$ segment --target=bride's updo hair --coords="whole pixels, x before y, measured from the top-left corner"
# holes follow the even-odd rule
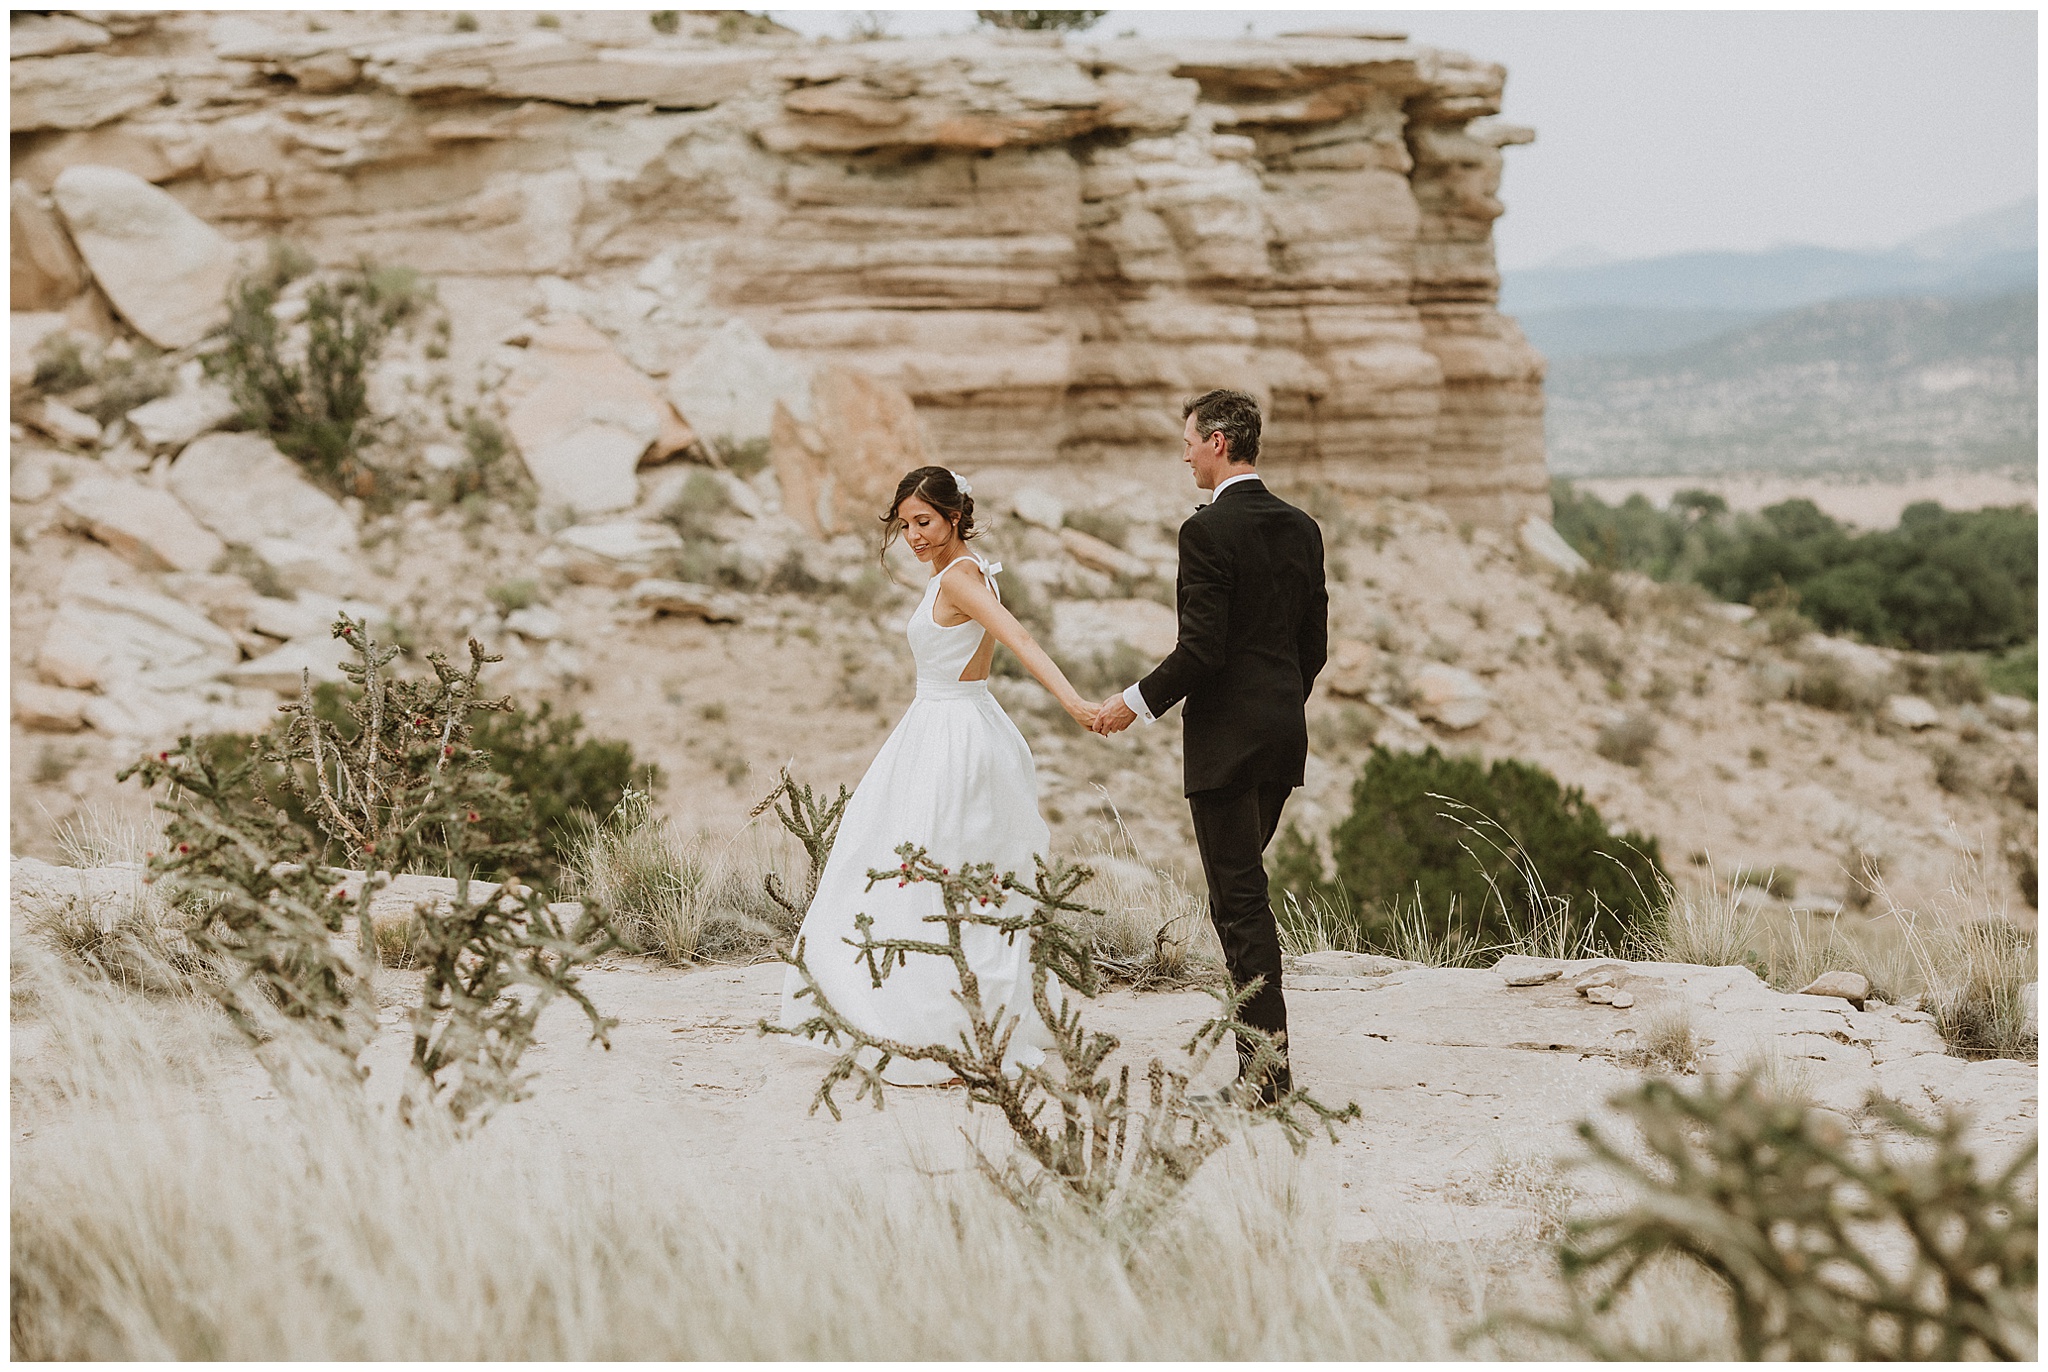
[[[973,523],[974,502],[972,497],[960,491],[953,473],[943,466],[927,466],[911,470],[901,479],[889,508],[880,518],[885,527],[881,548],[883,553],[903,529],[904,523],[899,513],[901,505],[912,497],[922,500],[947,518],[963,541],[975,537],[978,532]]]

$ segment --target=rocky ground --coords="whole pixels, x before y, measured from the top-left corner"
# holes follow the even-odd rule
[[[1271,480],[1322,517],[1330,549],[1332,661],[1312,700],[1310,777],[1288,817],[1318,837],[1347,813],[1350,786],[1370,745],[1533,760],[1584,791],[1610,823],[1656,835],[1674,873],[1755,874],[1747,900],[1859,917],[1873,902],[1855,874],[1874,858],[1893,900],[1922,904],[1971,862],[1989,868],[2015,919],[2032,921],[2018,878],[2033,867],[2034,717],[2025,701],[1933,702],[1929,661],[1812,636],[1779,645],[1745,612],[1623,579],[1589,600],[1574,594],[1541,525],[1524,535],[1458,526],[1424,503],[1344,501],[1274,471]],[[274,465],[260,468],[291,499],[322,502],[349,535],[335,542],[352,602],[420,652],[476,634],[507,659],[494,679],[529,702],[553,698],[664,771],[661,805],[687,828],[729,833],[785,762],[815,782],[853,784],[912,693],[902,626],[920,569],[900,559],[889,582],[865,537],[816,538],[779,513],[777,482],[674,464],[643,470],[636,509],[548,534],[510,508],[468,511],[422,503],[364,521]],[[80,499],[115,485],[102,461],[23,444],[15,456],[13,850],[51,857],[55,826],[83,807],[140,808],[111,778],[116,767],[184,727],[250,727],[268,716],[303,664],[332,679],[336,656],[323,631],[339,600],[313,588],[265,596],[240,574],[147,570],[153,554]],[[1171,646],[1172,532],[1192,504],[1184,470],[1163,458],[1147,471],[1115,477],[1075,470],[1052,482],[991,473],[976,488],[988,534],[978,543],[1069,664],[1097,690],[1119,688]],[[1029,680],[999,679],[997,690],[1034,744],[1047,816],[1063,843],[1077,840],[1114,810],[1152,862],[1191,868],[1174,719],[1105,741],[1077,730]],[[684,555],[756,576],[796,554],[807,592],[716,590],[653,575]],[[717,483],[724,506],[689,544],[658,517],[690,477]],[[176,464],[118,479],[120,490],[177,500]],[[1834,710],[1790,698],[1824,678]],[[212,520],[227,518],[190,482],[186,496]],[[1123,535],[1119,548],[1070,525]]]
[[[2038,1106],[2034,1065],[2006,1060],[1971,1062],[1948,1055],[1926,1014],[1873,1001],[1862,1010],[1832,996],[1779,994],[1742,968],[1507,959],[1494,969],[1437,969],[1356,954],[1326,953],[1289,961],[1287,982],[1297,1075],[1326,1102],[1358,1101],[1364,1116],[1314,1151],[1316,1183],[1343,1197],[1339,1236],[1348,1241],[1502,1241],[1515,1248],[1542,1233],[1597,1176],[1559,1177],[1551,1162],[1576,1150],[1571,1126],[1648,1072],[1727,1073],[1758,1066],[1777,1088],[1802,1090],[1852,1135],[1884,1132],[1864,1107],[1873,1091],[1930,1120],[1952,1107],[1971,1115],[1970,1145],[1989,1165],[2005,1161],[2035,1136]],[[778,1005],[784,970],[776,963],[674,970],[614,955],[584,977],[601,1011],[618,1019],[609,1053],[589,1043],[582,1014],[564,1002],[547,1011],[525,1064],[536,1070],[532,1099],[505,1112],[491,1130],[552,1137],[586,1160],[640,1159],[687,1189],[700,1169],[714,1169],[740,1190],[822,1170],[880,1178],[962,1168],[963,1098],[950,1089],[897,1089],[882,1114],[847,1100],[843,1122],[808,1107],[829,1059],[815,1047],[755,1032]],[[1088,1009],[1089,1022],[1122,1039],[1121,1061],[1173,1056],[1214,1004],[1203,993],[1110,991]],[[407,1012],[418,974],[380,971],[383,1028],[367,1055],[373,1097],[396,1093],[411,1045]],[[17,937],[28,905],[134,879],[110,871],[87,874],[16,860]],[[219,1108],[266,1113],[284,1108],[254,1058],[238,1052]],[[11,1048],[16,1075],[35,1075],[45,1039],[31,1008],[16,1024]],[[1578,980],[1607,980],[1633,1003],[1599,1005],[1573,988]],[[33,1150],[42,1119],[15,1117],[12,1145]],[[1677,1055],[1667,1046],[1682,1025],[1692,1047]],[[1001,1125],[984,1117],[974,1125],[991,1144]]]

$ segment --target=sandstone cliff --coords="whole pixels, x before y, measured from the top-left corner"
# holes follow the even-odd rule
[[[330,265],[368,256],[434,274],[456,320],[456,361],[478,362],[536,305],[568,291],[643,373],[666,378],[735,316],[805,363],[848,364],[899,382],[914,400],[940,458],[962,464],[1119,463],[1172,452],[1178,397],[1211,384],[1244,384],[1268,399],[1270,461],[1362,492],[1424,497],[1481,524],[1546,513],[1540,359],[1499,312],[1490,235],[1504,146],[1531,136],[1499,122],[1503,68],[1385,36],[1312,35],[1224,44],[997,36],[812,45],[689,16],[667,35],[636,14],[481,16],[474,31],[452,32],[448,14],[21,17],[11,67],[17,305],[93,315],[78,268],[39,202],[67,167],[111,165],[158,184],[229,239],[290,238]]]

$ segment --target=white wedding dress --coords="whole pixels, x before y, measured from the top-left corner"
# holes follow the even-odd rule
[[[906,629],[916,668],[916,697],[865,773],[843,814],[836,841],[800,929],[807,966],[835,1009],[864,1031],[909,1045],[959,1045],[966,1025],[955,967],[946,957],[913,954],[875,987],[866,964],[846,942],[857,939],[856,914],[871,916],[873,938],[910,938],[945,943],[946,925],[926,919],[944,909],[937,884],[881,881],[868,890],[869,869],[898,867],[897,847],[907,841],[921,845],[944,867],[985,861],[1030,881],[1036,855],[1049,851],[1050,831],[1040,814],[1034,762],[1027,743],[991,693],[987,681],[959,680],[982,644],[986,630],[972,620],[950,627],[937,624],[933,610],[943,575],[962,560],[980,565],[994,590],[997,565],[967,553],[933,575]],[[968,924],[962,938],[985,1005],[1019,1019],[1005,1062],[1035,1067],[1053,1040],[1031,1003],[1028,939]],[[953,1076],[943,1065],[896,1059],[885,1070],[885,1080],[898,1084],[932,1084]],[[814,1014],[811,1000],[795,998],[803,980],[792,967],[785,976],[780,1023],[792,1029]],[[1031,906],[1013,894],[1001,913],[1024,914]],[[820,1036],[808,1042],[838,1051]]]

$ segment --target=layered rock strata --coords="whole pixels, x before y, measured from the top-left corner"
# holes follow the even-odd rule
[[[97,25],[17,22],[11,108],[16,174],[35,195],[71,166],[114,166],[165,187],[200,218],[233,239],[282,235],[333,265],[370,255],[443,278],[459,343],[481,358],[506,330],[495,321],[508,294],[572,302],[644,373],[676,373],[736,318],[784,353],[897,381],[915,401],[937,456],[957,464],[1119,463],[1172,456],[1180,396],[1211,385],[1239,385],[1269,404],[1267,459],[1364,492],[1423,496],[1487,524],[1546,512],[1540,359],[1498,310],[1490,222],[1500,214],[1501,147],[1531,135],[1499,123],[1503,68],[1385,36],[1309,35],[1222,43],[1067,40],[1027,35],[812,45],[768,35],[720,44],[698,18],[663,36],[633,16],[487,14],[477,32],[450,33],[448,15],[96,15]],[[62,254],[31,274],[40,301],[61,292]]]

